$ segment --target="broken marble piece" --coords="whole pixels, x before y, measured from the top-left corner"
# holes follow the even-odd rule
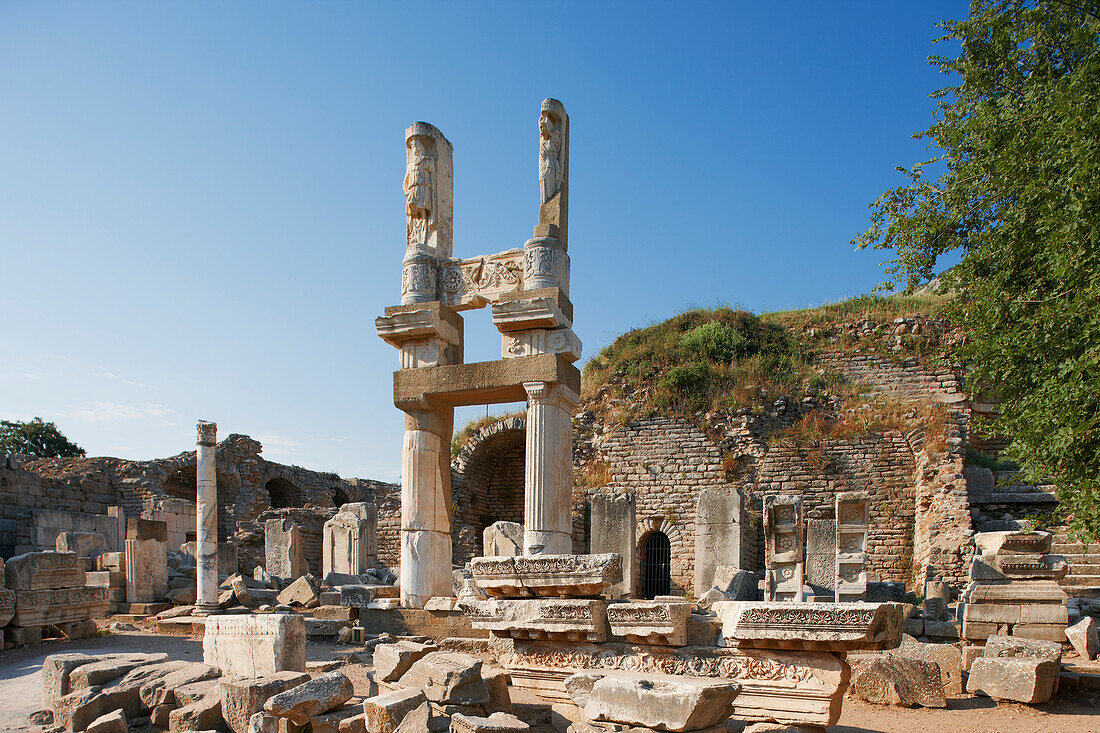
[[[1077,623],[1067,628],[1065,633],[1069,642],[1082,659],[1090,661],[1096,659],[1100,648],[1100,638],[1098,638],[1097,625],[1094,619],[1090,616],[1085,616]]]
[[[380,644],[374,647],[373,658],[374,673],[377,680],[381,682],[397,682],[413,664],[431,652],[438,651],[438,647],[433,643],[420,643],[407,640],[400,640],[395,643],[389,644]]]
[[[598,599],[558,598],[540,598],[536,599],[510,599],[462,602],[462,608],[474,628],[492,631],[495,636],[530,639],[551,639],[600,642],[607,638],[607,601]]]
[[[353,689],[351,681],[341,671],[333,671],[272,696],[264,704],[263,709],[277,717],[286,718],[298,725],[305,725],[310,722],[310,718],[333,710],[343,705],[352,697]]]
[[[319,604],[320,583],[312,575],[306,574],[299,577],[292,582],[277,595],[277,603],[285,605],[294,605],[306,608],[312,608]]]
[[[277,613],[252,615],[219,615],[206,617],[203,641],[203,656],[205,662],[221,669],[223,674],[244,677],[257,677],[285,671],[305,671],[305,624],[302,615]]]
[[[486,717],[456,713],[451,718],[451,733],[523,733],[530,730],[530,726],[526,723],[513,715],[501,712],[496,712]]]
[[[270,577],[279,579],[284,584],[309,573],[309,568],[304,554],[305,550],[300,526],[287,518],[270,519],[265,522],[265,550],[266,572]]]
[[[625,637],[629,641],[636,643],[675,646],[683,646],[687,644],[687,627],[693,604],[686,602],[635,601],[626,603],[617,603],[609,605],[606,612],[609,627],[613,635]]]
[[[1044,531],[1027,532],[1023,531],[999,531],[995,532],[982,532],[974,535],[975,544],[981,555],[1018,554],[1044,555],[1050,552],[1052,545],[1053,537],[1052,533]]]
[[[513,556],[522,554],[523,538],[523,525],[515,522],[497,521],[485,528],[483,532],[483,547],[484,555],[488,557],[501,556]]]
[[[398,683],[401,687],[422,689],[429,702],[465,705],[474,705],[488,702],[488,691],[481,675],[482,661],[466,654],[439,651],[430,653],[415,662],[401,678]]]
[[[585,697],[584,713],[590,720],[640,726],[667,731],[693,731],[722,724],[733,715],[733,702],[741,689],[737,682],[665,675],[641,675],[634,673],[610,672],[596,680]]]
[[[913,707],[946,708],[946,700],[940,668],[936,662],[914,659],[889,653],[884,655],[872,655],[857,661],[849,657],[853,668],[849,692],[854,697],[874,704]]]
[[[622,580],[622,557],[617,554],[596,555],[523,555],[512,557],[479,557],[470,562],[476,584],[491,598],[519,598],[535,596],[556,597],[576,597],[595,596],[610,586]]]
[[[308,673],[295,671],[284,671],[260,677],[235,678],[222,678],[220,690],[222,709],[222,716],[234,733],[247,733],[250,719],[257,713],[263,710],[264,703],[273,696],[302,684],[310,679]]]
[[[44,590],[79,587],[85,585],[85,570],[81,560],[75,552],[32,552],[10,558],[4,563],[5,584],[8,589],[22,591]]]
[[[967,692],[983,694],[996,700],[1006,700],[1030,704],[1046,702],[1053,696],[1061,667],[1051,660],[1021,657],[982,657],[976,658],[971,666],[967,684]]]
[[[842,651],[891,649],[901,644],[902,626],[902,605],[889,603],[852,603],[842,604],[782,602],[744,602],[731,601],[714,603],[712,609],[722,621],[722,630],[718,646],[733,646],[788,649],[816,649]]]
[[[413,688],[403,688],[365,699],[363,705],[367,731],[371,733],[391,733],[396,730],[408,713],[427,703],[427,699],[421,690]]]

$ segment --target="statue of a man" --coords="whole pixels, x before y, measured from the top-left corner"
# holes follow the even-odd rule
[[[543,111],[539,120],[540,146],[539,176],[541,187],[542,203],[547,203],[558,193],[561,187],[563,175],[561,157],[562,135],[561,126],[552,119],[549,112]]]
[[[410,243],[426,244],[428,231],[432,221],[432,189],[434,174],[434,160],[427,150],[423,141],[418,135],[409,139],[410,154],[403,186],[405,194],[410,239]]]

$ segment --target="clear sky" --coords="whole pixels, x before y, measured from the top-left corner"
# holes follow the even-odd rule
[[[929,123],[934,104],[926,96],[945,82],[927,63],[939,19],[966,16],[966,2],[583,2],[549,3],[183,2],[85,3],[6,0],[0,14],[0,418],[50,418],[91,454],[153,459],[193,448],[195,419],[217,420],[220,434],[243,432],[263,441],[266,458],[350,476],[398,479],[402,422],[390,393],[397,352],[376,336],[373,319],[398,299],[403,248],[403,131],[413,120],[431,121],[455,144],[455,256],[493,253],[523,245],[537,219],[537,116],[543,97],[562,99],[571,118],[570,247],[575,325],[588,357],[628,329],[657,322],[691,305],[736,304],[756,312],[812,306],[868,291],[881,280],[883,253],[855,252],[849,240],[867,225],[867,203],[901,179],[893,166],[920,161],[927,149],[909,136]],[[466,311],[467,362],[499,358],[500,341],[486,311]],[[480,412],[469,407],[456,418],[459,424]]]

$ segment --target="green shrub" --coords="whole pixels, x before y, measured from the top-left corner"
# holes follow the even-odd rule
[[[710,321],[694,328],[680,336],[680,344],[689,352],[711,361],[728,364],[736,358],[745,354],[752,347],[747,339],[727,324],[714,321]]]

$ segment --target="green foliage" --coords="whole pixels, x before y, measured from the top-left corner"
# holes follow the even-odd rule
[[[707,360],[722,363],[729,363],[739,356],[744,356],[750,347],[748,340],[727,324],[715,321],[711,321],[696,327],[680,336],[681,345],[690,352],[695,352]]]
[[[0,453],[19,453],[39,458],[68,457],[83,457],[86,451],[70,441],[64,436],[53,422],[45,422],[38,416],[29,421],[0,421]]]
[[[958,53],[929,60],[953,81],[932,97],[939,101],[932,126],[916,135],[936,148],[933,158],[903,171],[909,183],[884,193],[871,207],[870,228],[853,241],[859,246],[893,250],[897,255],[886,271],[891,280],[912,286],[929,277],[944,254],[957,253],[962,259],[946,279],[957,294],[948,307],[949,317],[969,335],[954,355],[969,366],[968,384],[973,392],[1000,395],[1000,419],[981,428],[1011,437],[1008,454],[1021,462],[1030,480],[1054,480],[1072,534],[1089,540],[1100,538],[1100,318],[1100,5],[1093,2],[1056,2],[1052,0],[974,0],[968,20],[943,22],[944,40],[958,44]]]

